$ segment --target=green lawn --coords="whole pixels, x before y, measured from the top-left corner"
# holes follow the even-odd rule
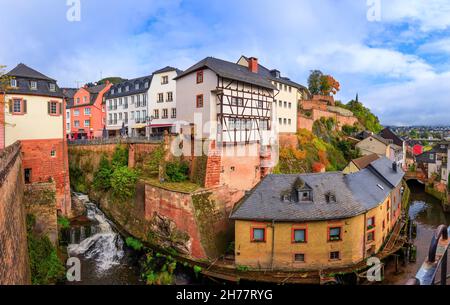
[[[163,188],[170,190],[175,191],[186,193],[190,193],[195,191],[201,188],[202,187],[197,184],[193,183],[189,181],[179,182],[162,182],[162,183],[157,179],[159,178],[145,178],[143,180],[151,185]]]

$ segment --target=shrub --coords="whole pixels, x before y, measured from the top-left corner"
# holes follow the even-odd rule
[[[133,196],[135,192],[135,188],[138,177],[135,171],[125,166],[119,167],[115,169],[111,176],[111,187],[113,192],[112,194],[120,199],[125,200],[129,199]]]
[[[128,246],[136,251],[138,251],[142,250],[143,246],[142,242],[132,237],[128,237],[127,239],[126,237],[126,242],[127,246]]]
[[[57,222],[61,229],[68,229],[70,226],[70,220],[67,218],[62,216],[58,216],[57,221]]]
[[[54,284],[64,280],[65,272],[65,267],[59,259],[56,252],[56,249],[47,236],[39,236],[33,232],[35,221],[35,217],[32,215],[27,215],[27,229],[28,249],[30,261],[30,265],[32,284],[39,285],[43,285]]]
[[[107,158],[103,155],[100,161],[99,168],[95,173],[94,176],[94,180],[93,185],[96,190],[101,190],[106,191],[110,189],[111,187],[111,178],[113,171],[113,170]]]
[[[158,176],[159,172],[159,168],[160,164],[163,159],[164,155],[164,149],[163,145],[159,145],[154,151],[153,150],[149,157],[147,162],[144,163],[144,173],[150,177],[154,176]]]
[[[118,145],[117,145],[113,154],[112,159],[112,167],[115,167],[113,168],[128,166],[128,149],[126,146]]]
[[[180,182],[184,181],[188,179],[188,175],[189,167],[187,163],[185,162],[175,161],[173,162],[167,163],[166,168],[166,173],[167,177],[170,182]]]

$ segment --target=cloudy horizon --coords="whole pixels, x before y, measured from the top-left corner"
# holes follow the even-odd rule
[[[309,70],[317,69],[334,76],[342,85],[336,99],[347,102],[356,96],[378,116],[384,125],[450,125],[450,2],[446,0],[380,0],[380,21],[370,21],[366,15],[376,0],[343,0],[338,2],[330,0],[228,1],[138,0],[132,1],[108,0],[81,0],[81,21],[69,22],[66,17],[69,7],[65,0],[0,0],[1,9],[2,45],[0,49],[0,65],[7,65],[7,71],[22,62],[57,80],[60,86],[70,87],[112,76],[131,78],[149,74],[167,64],[184,70],[207,55],[235,62],[242,55],[257,57],[262,65],[280,70],[282,75],[306,86]]]

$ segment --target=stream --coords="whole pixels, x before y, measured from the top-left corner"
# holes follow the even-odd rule
[[[410,206],[409,211],[409,216],[417,225],[417,235],[413,242],[417,248],[417,258],[415,263],[408,263],[400,268],[400,273],[396,275],[393,269],[393,263],[387,266],[385,279],[382,284],[392,284],[401,285],[405,284],[408,279],[415,276],[427,255],[432,237],[437,227],[442,224],[450,225],[450,213],[444,213],[440,201],[425,193],[424,187],[425,186],[415,181],[410,181],[408,184],[411,190]],[[447,273],[450,274],[450,264],[449,264]]]
[[[81,194],[75,194],[78,199],[82,201],[86,209],[86,215],[78,217],[72,220],[70,228],[66,233],[65,238],[68,244],[67,251],[69,257],[79,257],[81,264],[81,282],[67,282],[67,284],[97,285],[101,284],[110,285],[127,285],[144,284],[140,277],[138,258],[134,251],[125,246],[123,239],[114,227],[114,225],[94,203],[90,202],[89,196]]]

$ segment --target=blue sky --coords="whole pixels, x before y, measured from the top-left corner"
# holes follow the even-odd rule
[[[81,21],[69,22],[66,17],[68,7],[65,0],[0,0],[0,24],[1,32],[0,63],[12,68],[21,61],[58,80],[60,86],[74,87],[78,83],[96,81],[102,76],[121,76],[127,78],[142,76],[167,65],[185,69],[206,56],[212,56],[236,62],[241,54],[258,57],[261,63],[267,67],[279,69],[283,75],[305,85],[310,69],[319,69],[339,80],[342,89],[336,98],[346,102],[356,95],[378,115],[384,124],[450,124],[450,0],[380,0],[380,21],[371,22],[367,19],[368,3],[375,0],[279,0],[275,1],[253,0],[204,1],[160,0],[81,0]]]

